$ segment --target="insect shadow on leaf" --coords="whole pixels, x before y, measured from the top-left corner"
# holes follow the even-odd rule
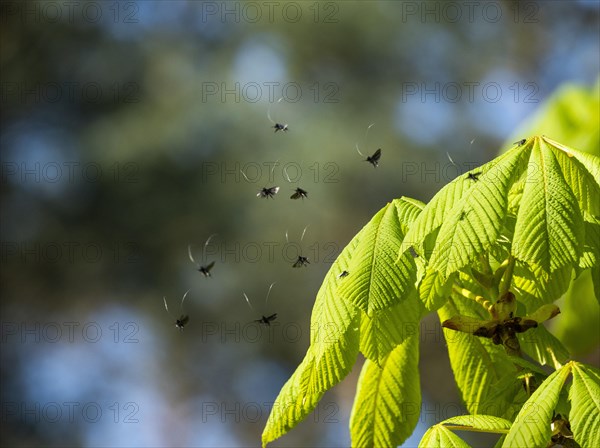
[[[283,124],[279,122],[274,121],[271,117],[271,108],[273,104],[270,104],[267,111],[267,117],[272,124],[273,124],[272,128],[274,128],[276,133],[279,131],[287,132],[289,129],[288,124]],[[283,99],[283,97],[282,97],[278,99],[276,103],[280,103]]]
[[[262,315],[260,319],[257,319],[252,322],[254,322],[268,326],[270,326],[272,321],[274,321],[277,317],[277,312],[268,316]],[[273,282],[269,287],[266,297],[265,301],[265,305],[267,305],[270,294],[272,289],[276,282]],[[243,295],[248,305],[253,312],[255,311],[246,293],[243,291]]]
[[[184,313],[183,308],[183,304],[190,290],[187,290],[184,294],[180,303],[181,314],[179,318],[175,320],[175,327],[182,331],[189,321],[189,316]],[[175,318],[170,312],[167,304],[166,297],[163,297],[164,306],[168,314],[173,318]]]
[[[357,151],[362,157],[366,157],[365,161],[371,163],[375,168],[378,167],[381,156],[382,153],[381,148],[377,149],[371,156],[367,156],[360,151],[359,147],[358,142],[356,142],[355,147]],[[367,140],[368,135],[370,128],[376,124],[374,123],[373,123],[368,126],[366,131],[365,134],[365,143]]]
[[[188,245],[188,255],[191,262],[197,265],[197,270],[205,276],[203,277],[211,277],[211,271],[215,264],[215,262],[213,261],[206,265],[201,264],[196,262],[192,254],[192,245]],[[210,242],[212,238],[219,234],[216,233],[209,236],[205,243],[203,247],[202,256],[204,259],[206,248]]]
[[[292,267],[294,268],[307,267],[310,263],[309,259],[301,254],[300,252],[296,260],[293,264]],[[304,229],[301,236],[300,243],[302,243],[304,237],[308,226],[308,224]],[[290,244],[288,236],[288,232],[287,229],[285,233],[286,243]]]

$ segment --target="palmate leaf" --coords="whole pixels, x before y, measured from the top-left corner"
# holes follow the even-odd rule
[[[339,295],[344,299],[370,316],[374,313],[398,304],[405,297],[415,290],[417,268],[412,256],[408,253],[404,254],[395,265],[404,235],[403,231],[418,214],[421,208],[414,200],[408,201],[402,198],[391,202],[379,212],[375,216],[363,229],[361,238],[353,254],[348,269],[351,275],[347,277],[338,290]]]
[[[276,400],[262,436],[263,446],[283,435],[296,425],[312,411],[325,391],[341,381],[350,371],[356,360],[360,346],[376,363],[385,358],[394,347],[410,335],[406,330],[408,324],[417,325],[422,312],[422,307],[413,292],[416,270],[412,257],[406,259],[405,268],[410,265],[410,272],[393,265],[403,235],[403,231],[420,211],[420,205],[418,201],[401,198],[388,205],[355,236],[338,257],[330,269],[317,295],[311,318],[311,343],[303,361],[282,389]],[[366,317],[366,310],[361,310],[360,302],[342,297],[340,291],[347,283],[354,284],[356,279],[369,301],[378,304],[403,300],[404,310],[390,308],[377,311],[377,306],[371,309],[372,315]],[[387,272],[396,282],[403,274],[411,279],[402,290],[397,283],[391,288]],[[392,253],[388,255],[388,246],[381,237],[381,233],[391,240]],[[370,278],[366,285],[360,281],[366,277]],[[364,263],[370,253],[371,263]],[[389,264],[381,264],[380,256]],[[359,257],[359,262],[352,262],[355,256]],[[339,276],[344,271],[348,272],[348,276]]]
[[[405,251],[412,246],[429,258],[429,264],[419,286],[420,295],[429,310],[435,309],[444,303],[437,291],[442,291],[446,280],[454,273],[474,263],[479,256],[497,247],[500,235],[511,240],[510,251],[521,266],[523,282],[538,280],[532,292],[525,289],[524,293],[542,299],[547,303],[559,297],[548,298],[555,293],[563,294],[570,280],[570,267],[588,267],[593,261],[592,252],[595,233],[587,240],[585,236],[584,216],[589,222],[600,207],[597,200],[600,189],[597,178],[600,173],[600,158],[573,150],[544,137],[533,137],[491,162],[472,171],[479,174],[477,180],[464,175],[456,179],[441,190],[425,207],[405,236],[401,251]],[[432,270],[438,272],[440,276],[431,275]],[[560,275],[552,275],[561,269]]]
[[[522,162],[524,147],[516,147],[503,155],[471,172],[477,174],[477,180],[470,179],[467,174],[461,175],[439,191],[426,206],[406,235],[403,250],[409,244],[419,248],[421,253],[431,254],[431,262],[435,263],[435,270],[440,271],[446,277],[467,263],[477,252],[493,243],[502,224],[506,210],[506,196],[511,182],[525,167]],[[425,247],[426,238],[439,230],[437,239],[432,240],[433,246]]]
[[[419,351],[419,336],[418,332],[406,339],[389,354],[380,366],[368,360],[364,364],[358,383],[357,392],[351,416],[350,425],[352,447],[389,447],[396,446],[404,442],[414,430],[420,414],[421,404],[421,398],[418,367]]]
[[[552,146],[543,138],[535,138],[535,146],[529,161],[527,177],[515,226],[512,249],[514,257],[532,266],[542,268],[546,273],[551,273],[560,268],[578,261],[582,251],[583,241],[583,217],[576,197],[563,175],[555,153],[561,150]]]
[[[571,410],[569,415],[569,419],[574,437],[580,446],[596,447],[600,446],[600,372],[593,367],[578,363],[573,363],[573,382],[569,391],[569,398],[571,402]]]
[[[568,364],[550,375],[531,396],[523,406],[512,426],[502,446],[504,448],[539,447],[546,447],[551,438],[551,430],[550,423],[553,416],[553,412],[558,404],[561,390],[571,370],[571,364]]]
[[[430,262],[430,269],[441,273],[446,277],[464,267],[471,262],[480,254],[486,251],[496,242],[504,223],[508,204],[508,192],[514,179],[518,177],[519,171],[524,169],[523,160],[527,150],[527,146],[508,152],[505,158],[496,161],[488,171],[485,165],[481,167],[481,174],[477,181],[468,180],[474,184],[460,201],[453,206],[447,213],[446,218],[440,228]]]

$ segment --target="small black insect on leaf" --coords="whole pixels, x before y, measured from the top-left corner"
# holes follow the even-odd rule
[[[307,191],[299,187],[295,189],[295,193],[289,198],[296,200],[297,199],[303,198],[301,199],[307,198],[308,193]]]
[[[345,270],[343,271],[338,275],[338,279],[346,277],[349,275],[349,272]]]
[[[475,181],[477,181],[479,180],[479,176],[483,173],[481,172],[478,172],[474,173],[468,173],[467,178],[468,179]]]
[[[272,321],[274,321],[277,317],[277,313],[275,313],[271,315],[266,317],[263,315],[261,318],[254,321],[255,322],[269,326],[270,326]]]
[[[378,167],[379,161],[381,157],[381,149],[377,149],[373,155],[371,156],[369,156],[364,160],[370,163],[375,167]]]
[[[411,246],[409,247],[409,251],[413,257],[414,258],[418,258],[419,256],[415,249]]]
[[[288,125],[286,124],[275,123],[273,127],[275,129],[275,133],[281,130],[281,131],[286,132],[289,130]]]
[[[215,263],[214,261],[209,264],[205,266],[200,266],[198,269],[198,271],[202,273],[205,277],[211,277],[211,275],[210,270],[214,267]]]
[[[514,145],[521,146],[526,143],[526,139],[522,139],[518,141],[514,143],[512,144]]]
[[[274,196],[278,193],[279,189],[279,187],[275,186],[273,187],[265,187],[260,190],[257,194],[257,197],[264,198],[274,198]]]
[[[299,255],[297,260],[293,265],[294,268],[306,267],[310,263],[307,257],[306,257]]]

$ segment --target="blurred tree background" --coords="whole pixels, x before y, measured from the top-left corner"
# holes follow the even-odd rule
[[[316,292],[328,267],[350,238],[389,200],[405,195],[426,201],[455,176],[489,160],[528,130],[543,132],[569,146],[598,153],[598,74],[600,70],[600,7],[597,1],[507,2],[203,2],[143,1],[0,2],[0,32],[2,296],[1,389],[3,446],[257,446],[273,400],[302,357],[308,344],[310,314]],[[431,315],[422,325],[421,365],[424,401],[420,423],[406,446],[415,446],[427,427],[462,411],[438,322]],[[314,414],[275,446],[349,446],[348,421],[359,367],[324,398]],[[562,102],[552,125],[524,124],[564,82],[576,90]],[[581,359],[599,365],[598,343],[580,344],[574,324],[558,328]],[[198,262],[215,261],[212,278],[204,278],[187,257],[189,243]],[[191,321],[182,333],[174,327],[182,295],[190,289],[184,308]],[[375,169],[356,152],[357,143],[364,154],[383,148],[380,166]],[[276,185],[281,189],[274,199],[256,198],[257,190]],[[261,327],[252,320],[277,312],[276,326]],[[311,265],[297,270],[291,267],[298,253],[308,256]],[[308,199],[293,201],[288,198],[297,186],[309,191]],[[274,133],[267,111],[274,121],[289,124],[290,131]],[[587,316],[598,316],[598,305],[586,302]],[[163,295],[168,299],[172,317],[164,310]],[[472,439],[473,444],[489,445],[489,439]],[[242,293],[248,294],[254,309],[246,304]],[[215,235],[203,254],[203,242]],[[270,283],[276,282],[266,303]]]

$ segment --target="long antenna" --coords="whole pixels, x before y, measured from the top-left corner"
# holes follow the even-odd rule
[[[287,166],[286,168],[285,166],[283,171],[286,178],[288,182],[288,183],[292,183],[292,182],[287,172]]]
[[[300,241],[301,243],[303,239],[307,229],[309,226],[308,224],[304,229],[302,233],[302,235]]]
[[[276,159],[271,170],[270,176],[269,177],[269,181],[272,177],[273,179],[273,183],[275,180],[273,177],[273,174],[276,167],[278,163],[279,159]]]
[[[206,254],[206,248],[212,239],[214,237],[218,235],[218,233],[214,233],[209,236],[204,245],[202,255],[203,259],[205,258]]]
[[[192,263],[196,263],[193,257],[191,250],[192,245],[190,245],[192,244],[188,245],[188,253],[189,259],[190,259]]]
[[[243,292],[243,295],[247,303],[252,311],[254,311],[254,309],[251,304],[249,299],[245,292]]]
[[[203,251],[202,253],[203,257],[204,257],[207,245],[210,243],[211,239],[217,235],[219,234],[217,233],[213,233],[215,234],[211,234],[206,241],[203,247]],[[193,257],[191,249],[192,247],[191,243],[189,246],[188,244],[188,256],[192,263],[196,263],[196,262]]]
[[[215,234],[211,234],[206,241],[204,245],[204,250],[205,250],[207,246],[210,242],[210,240],[214,237],[218,235],[218,233],[213,233]]]
[[[187,296],[190,291],[189,289],[188,289],[183,296],[182,300],[180,304],[181,311],[183,312],[183,303]]]
[[[247,182],[251,182],[250,181],[246,175],[243,171],[244,170],[240,169],[240,173],[243,175]]]
[[[277,282],[273,282],[270,286],[266,297],[265,304],[267,304],[269,297],[270,294],[273,287],[276,283]]]
[[[274,103],[271,103],[268,108],[267,115],[268,118],[271,123],[275,125],[276,123],[271,117],[270,110],[271,112],[271,108]],[[276,101],[277,104],[283,100],[283,96]]]
[[[455,165],[453,166],[457,167],[456,163],[453,160],[448,152],[446,152],[448,158],[452,165]]]
[[[368,126],[366,131],[365,134],[365,144],[367,141],[367,139],[370,128],[376,124],[374,123],[373,123]],[[365,157],[365,156],[360,150],[358,144],[358,142],[356,142],[355,146],[358,153],[363,157]]]

